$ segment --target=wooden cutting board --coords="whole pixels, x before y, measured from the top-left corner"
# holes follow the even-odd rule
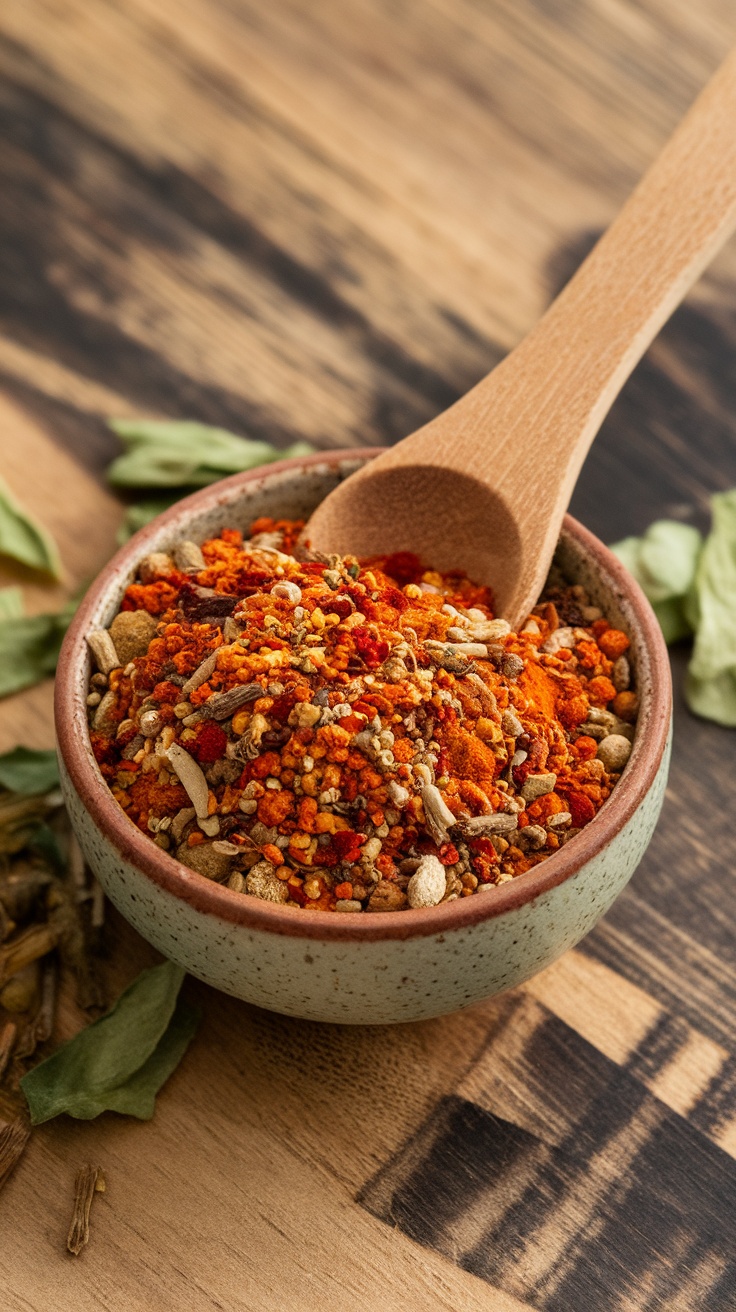
[[[736,11],[725,1],[404,0],[281,0],[5,0],[0,17],[0,104],[4,128],[0,216],[0,437],[2,475],[58,536],[68,573],[66,591],[93,575],[112,551],[121,509],[101,478],[117,447],[103,420],[112,413],[197,418],[281,443],[303,436],[325,447],[396,440],[457,397],[524,334],[606,223],[736,36]],[[732,733],[691,718],[681,698],[687,651],[675,651],[676,749],[663,819],[633,884],[590,937],[522,989],[451,1018],[390,1029],[344,1029],[286,1020],[189,983],[205,1011],[200,1033],[147,1125],[111,1116],[86,1124],[63,1120],[41,1128],[0,1199],[0,1289],[8,1312],[297,1312],[401,1309],[512,1312],[725,1312],[736,1303],[736,999]],[[736,484],[736,246],[732,243],[665,330],[616,404],[583,471],[572,510],[606,541],[637,531],[662,514],[706,525],[708,494]],[[0,705],[0,746],[52,744],[50,684]],[[77,1260],[64,1253],[76,1169],[88,1161],[103,1166],[109,1188],[93,1204],[91,1244]],[[117,916],[107,919],[108,983],[112,997],[154,954]],[[42,611],[63,595],[26,582],[30,608]],[[66,999],[58,1035],[80,1023]]]

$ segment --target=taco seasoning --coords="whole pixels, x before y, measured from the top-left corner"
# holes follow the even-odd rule
[[[631,751],[637,707],[627,655],[630,639],[591,605],[584,590],[554,577],[519,634],[493,615],[492,593],[459,573],[436,573],[407,552],[363,561],[350,557],[317,558],[297,546],[303,523],[262,519],[253,523],[249,540],[230,528],[200,546],[190,541],[144,558],[111,626],[87,637],[95,666],[88,699],[92,748],[104,778],[131,821],[180,863],[240,894],[304,910],[355,913],[413,909],[489,892],[546,859],[589,824],[614,787]]]

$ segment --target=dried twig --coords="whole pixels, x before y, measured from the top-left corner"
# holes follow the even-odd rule
[[[8,1124],[3,1125],[0,1129],[0,1191],[23,1153],[30,1137],[30,1128],[26,1122],[19,1118]]]
[[[21,969],[50,952],[59,941],[61,929],[49,923],[33,926],[13,940],[0,946],[0,987]]]
[[[36,822],[44,818],[48,808],[46,797],[25,797],[13,794],[0,798],[0,853],[11,855],[21,850],[29,840]]]
[[[60,957],[64,967],[70,970],[75,980],[78,1004],[84,1009],[101,1009],[104,1005],[103,993],[92,962],[88,941],[88,932],[80,909],[70,885],[64,881],[55,880],[47,899],[48,923],[57,931]]]
[[[89,1219],[92,1200],[95,1192],[104,1192],[106,1187],[104,1176],[100,1168],[87,1165],[78,1171],[75,1181],[75,1192],[74,1209],[67,1239],[67,1250],[76,1256],[89,1241]]]
[[[0,1032],[0,1081],[4,1074],[14,1047],[15,1041],[17,1034],[17,1026],[14,1022],[9,1021]]]
[[[51,1037],[55,1017],[58,975],[58,963],[55,954],[47,956],[43,964],[40,1003],[35,1015],[26,1027],[18,1044],[15,1055],[15,1063],[25,1061],[35,1052],[36,1048]]]
[[[2,901],[0,901],[0,943],[12,934],[16,927],[15,921],[9,916],[5,907]]]

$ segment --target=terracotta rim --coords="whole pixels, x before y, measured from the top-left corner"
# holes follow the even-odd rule
[[[98,600],[145,552],[163,524],[186,523],[192,514],[236,500],[237,490],[282,474],[319,465],[335,468],[345,461],[368,460],[379,454],[380,448],[356,448],[329,452],[276,463],[233,476],[185,498],[133,536],[114,556],[88,591],[67,634],[60,654],[55,693],[55,719],[59,752],[77,794],[100,831],[122,857],[162,889],[204,913],[257,931],[324,941],[375,941],[439,935],[488,920],[521,906],[572,877],[607,845],[629,820],[654,782],[666,746],[671,716],[671,681],[668,655],[660,628],[645,595],[613,554],[579,522],[566,515],[564,527],[610,579],[616,591],[630,603],[649,661],[652,690],[642,709],[632,763],[595,819],[568,845],[546,861],[491,892],[426,909],[398,911],[359,916],[297,911],[236,893],[185,868],[141,833],[116,803],[98,771],[86,735],[87,653],[85,635]]]

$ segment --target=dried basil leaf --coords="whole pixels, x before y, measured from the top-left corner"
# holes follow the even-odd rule
[[[687,599],[692,590],[703,540],[698,530],[692,526],[669,520],[661,520],[652,524],[643,536],[627,538],[612,546],[612,550],[629,570],[640,585],[651,603],[662,628],[666,643],[672,643],[688,635],[693,631],[687,612]]]
[[[698,566],[692,598],[688,608],[688,615],[696,631],[693,653],[689,666],[686,693],[688,704],[694,713],[730,727],[736,726],[736,489],[712,496],[712,529],[704,545]]]
[[[108,1093],[106,1109],[133,1116],[143,1120],[151,1119],[154,1113],[156,1094],[179,1064],[196,1032],[201,1018],[201,1009],[179,998],[170,1022],[154,1051],[142,1067],[124,1083]]]
[[[23,1077],[21,1085],[29,1106],[32,1124],[42,1123],[64,1112],[78,1119],[91,1119],[106,1110],[116,1110],[147,1120],[153,1115],[155,1094],[179,1061],[196,1029],[197,1017],[193,1008],[176,1003],[185,971],[169,961],[143,971],[118,1000],[110,1012],[87,1027]]]
[[[50,574],[58,580],[61,576],[61,563],[57,547],[51,535],[19,505],[5,483],[0,478],[0,553],[33,568]]]
[[[0,587],[0,622],[7,619],[16,619],[22,617],[24,613],[23,595],[21,587],[16,586]]]
[[[55,750],[35,750],[20,746],[0,755],[0,785],[14,792],[30,795],[45,793],[58,786],[60,781],[57,757]]]
[[[54,674],[62,641],[76,609],[77,601],[71,601],[58,613],[11,619],[0,619],[0,697],[4,697],[37,683]]]
[[[170,421],[111,419],[108,423],[126,447],[125,453],[117,458],[108,469],[108,480],[117,487],[201,487],[232,474],[274,461],[310,453],[313,449],[309,443],[299,442],[279,451],[269,443],[240,437],[223,429],[191,421]]]

